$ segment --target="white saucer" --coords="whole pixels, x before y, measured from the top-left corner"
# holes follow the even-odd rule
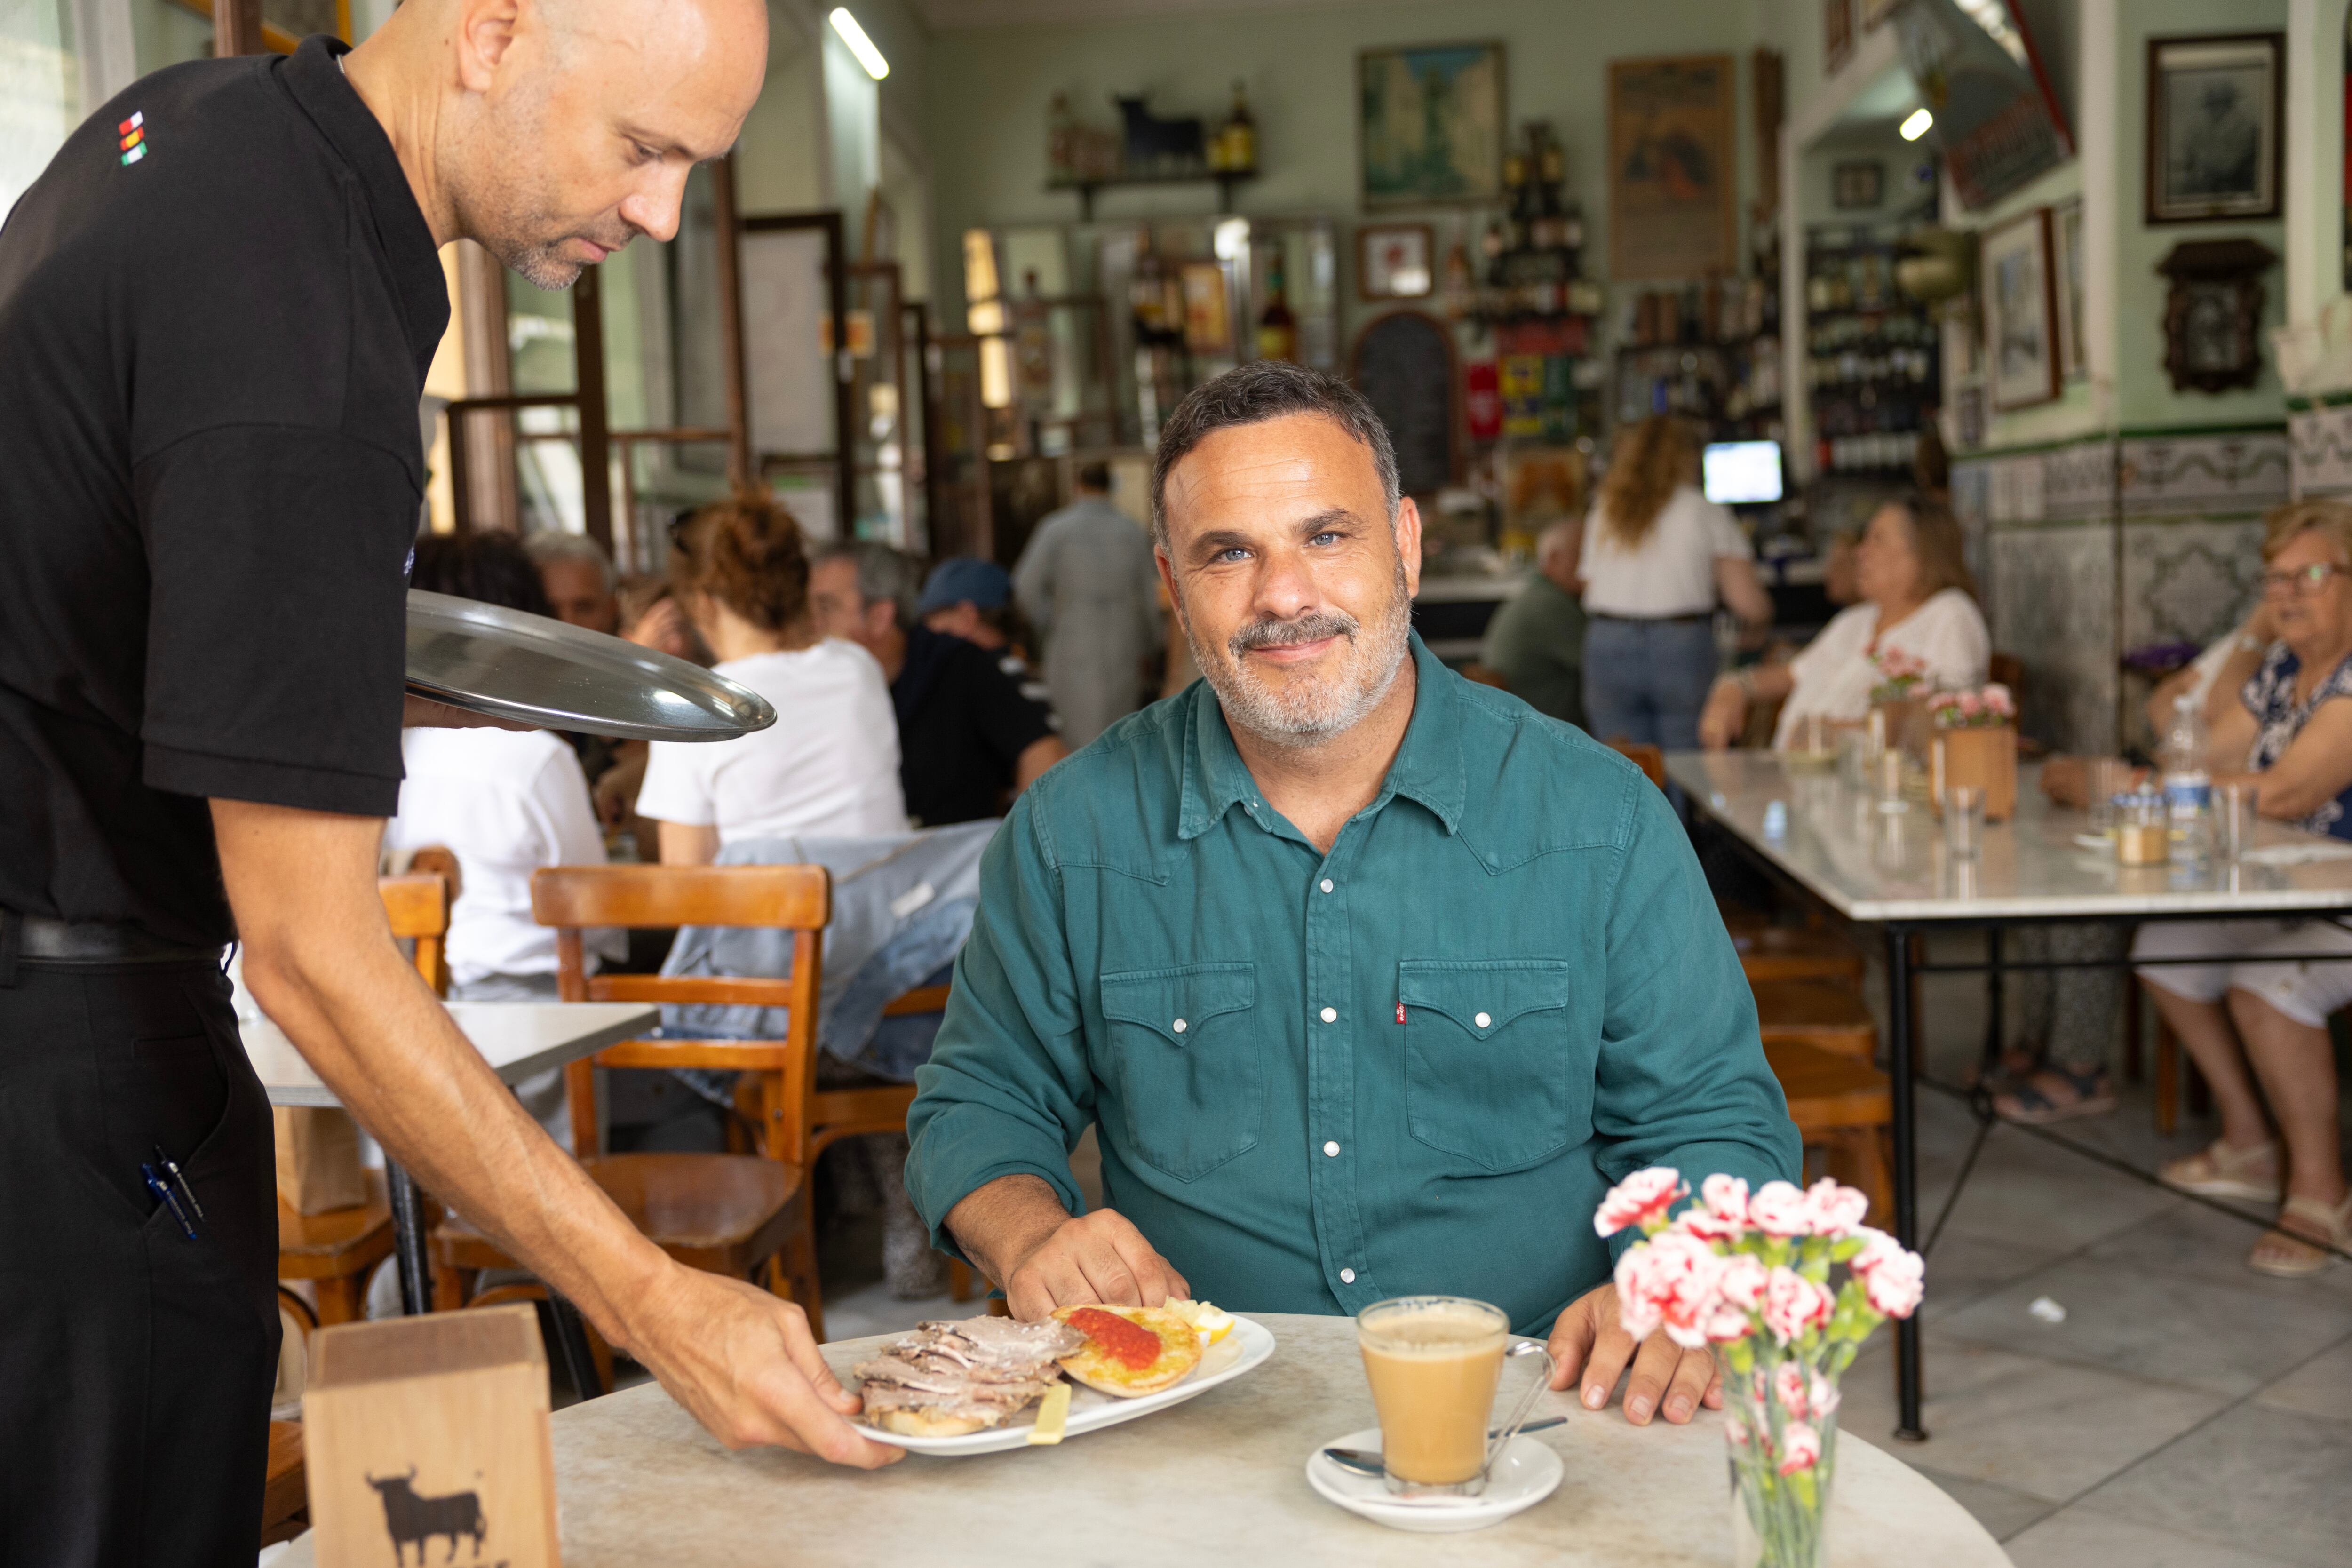
[[[1475,1498],[1402,1499],[1387,1492],[1383,1479],[1339,1466],[1323,1457],[1322,1447],[1342,1447],[1378,1452],[1381,1443],[1378,1427],[1349,1433],[1318,1446],[1307,1460],[1306,1474],[1310,1486],[1325,1499],[1351,1512],[1392,1528],[1413,1532],[1457,1532],[1484,1528],[1525,1510],[1550,1495],[1559,1484],[1565,1468],[1557,1451],[1528,1436],[1516,1436],[1493,1467],[1485,1493]]]

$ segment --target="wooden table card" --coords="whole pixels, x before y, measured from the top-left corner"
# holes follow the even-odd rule
[[[425,1558],[488,1568],[560,1568],[549,1422],[548,1373],[534,1307],[520,1305],[324,1328],[311,1338],[310,1374],[303,1403],[310,1508],[320,1563],[396,1565]]]

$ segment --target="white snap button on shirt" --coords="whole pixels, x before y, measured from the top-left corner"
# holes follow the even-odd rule
[[[1483,1029],[1488,1027],[1491,1023],[1491,1016],[1486,1012],[1479,1012],[1475,1016],[1474,1021],[1476,1026]],[[1181,1029],[1182,1026],[1180,1020],[1177,1028]]]
[[[1352,1284],[1356,1279],[1355,1271],[1351,1268],[1341,1268],[1340,1273],[1340,1278],[1343,1283]]]
[[[1320,890],[1324,893],[1328,894],[1334,890],[1334,882],[1329,879],[1323,879],[1319,884]]]
[[[1338,1016],[1336,1009],[1327,1006],[1321,1010],[1320,1016],[1322,1021],[1328,1024],[1336,1022]]]
[[[1185,1019],[1180,1017],[1173,1020],[1171,1027],[1174,1033],[1181,1034],[1186,1031],[1188,1026]]]
[[[1328,1141],[1323,1144],[1323,1152],[1328,1157],[1336,1157],[1340,1152],[1340,1145],[1335,1141]]]

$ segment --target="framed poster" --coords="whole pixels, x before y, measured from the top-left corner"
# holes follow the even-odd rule
[[[2053,216],[2053,243],[2057,303],[2057,330],[2062,382],[2085,380],[2088,373],[2084,346],[2084,290],[2083,279],[2084,207],[2079,196],[2055,207]]]
[[[1359,132],[1362,205],[1367,209],[1500,199],[1506,132],[1504,45],[1497,42],[1368,49],[1359,53]]]
[[[2283,116],[2283,33],[2270,33],[2149,39],[2146,80],[2145,223],[2154,225],[2276,217],[2281,212],[2280,174]]]
[[[1366,225],[1358,231],[1358,297],[1366,301],[1425,298],[1433,291],[1433,231],[1427,224]]]
[[[1983,279],[1987,348],[1986,378],[1994,412],[2005,412],[2051,401],[2060,395],[2060,363],[2056,330],[2057,305],[2051,253],[2051,212],[2040,207],[1985,234],[1980,275]]]
[[[1737,271],[1732,135],[1736,85],[1733,56],[1715,55],[1612,62],[1609,68],[1609,180],[1611,270],[1612,281],[1696,279]]]
[[[1881,205],[1884,194],[1885,164],[1875,161],[1841,162],[1832,166],[1832,205],[1837,210],[1874,209]]]

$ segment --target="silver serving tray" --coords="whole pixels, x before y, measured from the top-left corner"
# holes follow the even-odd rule
[[[678,742],[721,742],[766,729],[777,720],[771,703],[741,685],[688,661],[551,619],[450,595],[410,590],[407,602],[406,684],[413,692],[464,710],[537,727],[625,739]]]

